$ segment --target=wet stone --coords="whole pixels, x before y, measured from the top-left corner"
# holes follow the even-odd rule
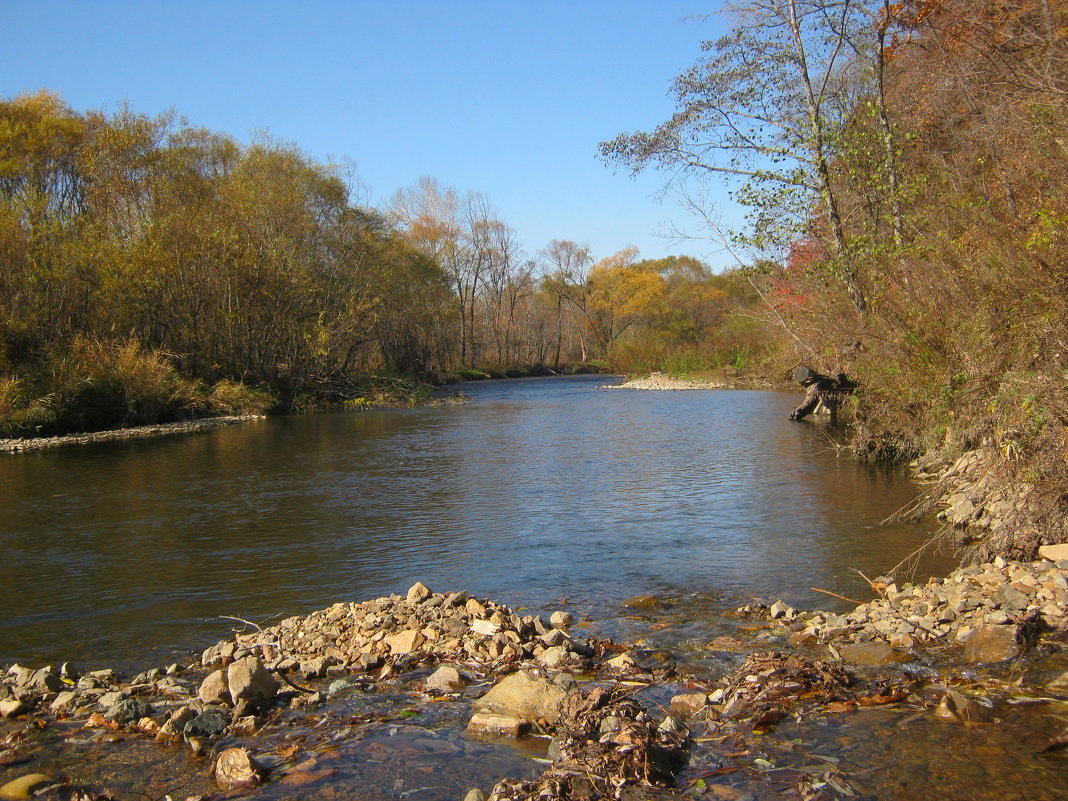
[[[104,714],[105,719],[121,726],[131,725],[149,714],[149,706],[145,701],[139,698],[125,698],[110,708]]]
[[[186,724],[183,731],[185,738],[189,740],[194,737],[209,738],[217,737],[225,733],[230,723],[230,716],[222,710],[210,707],[202,712]]]
[[[982,624],[968,635],[965,640],[964,656],[967,661],[975,663],[987,663],[1007,661],[1016,658],[1021,650],[1018,640],[1018,627],[1014,625],[1000,625]]]

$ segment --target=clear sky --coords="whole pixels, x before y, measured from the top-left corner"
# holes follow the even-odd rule
[[[0,95],[8,97],[42,88],[57,90],[74,109],[114,109],[123,101],[147,115],[173,109],[192,123],[246,139],[258,129],[295,143],[319,161],[352,160],[374,206],[427,173],[460,191],[482,191],[531,252],[555,238],[589,242],[597,259],[633,243],[647,258],[682,252],[705,256],[712,248],[697,241],[677,245],[655,234],[666,227],[691,225],[689,215],[672,201],[654,198],[665,177],[654,173],[634,179],[601,163],[596,144],[621,132],[650,128],[669,116],[673,107],[668,91],[672,78],[700,56],[700,40],[717,37],[722,21],[694,19],[717,9],[722,0],[368,0],[250,1],[0,0],[5,35],[0,54]]]

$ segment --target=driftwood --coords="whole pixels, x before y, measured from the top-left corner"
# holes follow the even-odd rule
[[[849,380],[845,373],[839,373],[834,377],[823,375],[806,366],[797,366],[793,372],[793,379],[807,390],[804,400],[790,415],[790,420],[799,420],[821,408],[825,408],[832,417],[836,416],[838,407],[844,400],[856,388],[857,384]]]

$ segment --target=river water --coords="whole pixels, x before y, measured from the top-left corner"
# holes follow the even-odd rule
[[[889,569],[917,548],[929,534],[922,526],[878,524],[917,495],[920,489],[902,473],[837,456],[832,442],[841,437],[825,419],[795,423],[786,418],[798,394],[748,391],[646,392],[604,388],[619,378],[585,376],[462,384],[468,405],[269,419],[182,437],[105,444],[7,456],[0,460],[0,664],[15,660],[37,664],[64,659],[123,667],[161,663],[226,636],[231,626],[224,614],[257,621],[398,592],[420,579],[436,591],[463,590],[537,610],[566,597],[575,609],[598,616],[635,594],[720,594],[726,602],[781,598],[806,607],[852,608],[811,587],[865,600],[871,596],[858,570],[871,577]],[[952,557],[933,553],[920,562],[918,579],[949,570]]]

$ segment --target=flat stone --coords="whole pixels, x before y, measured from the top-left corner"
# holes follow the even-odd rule
[[[480,619],[476,619],[471,622],[470,630],[475,633],[484,636],[493,636],[501,630],[500,624],[489,620]]]
[[[59,693],[48,708],[54,713],[62,711],[73,704],[78,699],[78,692],[70,690]]]
[[[910,661],[911,658],[908,653],[896,649],[887,643],[879,640],[872,640],[864,643],[851,643],[837,647],[843,660],[855,665],[866,666],[877,666]]]
[[[991,596],[990,600],[996,606],[1007,612],[1021,612],[1026,610],[1030,601],[1027,595],[1010,585],[1006,584],[998,588]]]
[[[483,711],[475,714],[469,722],[467,730],[473,733],[481,734],[517,737],[529,730],[530,726],[528,721],[512,716]]]
[[[390,647],[390,652],[395,655],[410,653],[417,650],[425,641],[425,638],[421,632],[417,630],[405,630],[395,635],[389,636],[384,638],[384,642]]]
[[[543,720],[550,724],[555,724],[559,719],[561,706],[568,694],[566,690],[551,681],[530,671],[521,670],[504,678],[475,704],[482,711],[488,711],[503,715],[515,716],[523,720],[532,721]]]
[[[0,717],[7,719],[16,717],[30,711],[30,707],[25,703],[18,699],[12,698],[0,702]]]
[[[1041,546],[1038,550],[1040,558],[1055,562],[1068,559],[1068,543],[1048,545]]]
[[[434,689],[444,692],[450,692],[462,688],[465,683],[459,671],[454,667],[445,665],[441,667],[426,679],[425,686],[429,689]]]
[[[969,633],[964,641],[964,656],[967,661],[975,663],[987,663],[1007,661],[1015,658],[1023,651],[1017,639],[1018,625],[985,624],[985,622]]]
[[[670,711],[672,716],[680,719],[687,720],[691,718],[706,706],[708,702],[708,696],[704,693],[684,693],[672,697],[670,703]]]
[[[25,801],[32,798],[36,791],[44,787],[55,783],[53,779],[42,773],[31,773],[10,781],[0,787],[0,798],[4,801]]]
[[[643,610],[655,610],[661,608],[663,605],[662,601],[656,597],[651,595],[640,595],[629,598],[622,603],[624,607]]]
[[[421,582],[416,582],[408,591],[406,598],[409,604],[418,604],[428,599],[432,594],[429,588]]]
[[[139,698],[125,698],[108,709],[104,714],[104,718],[121,726],[129,725],[135,723],[148,714],[149,706],[145,701]]]

